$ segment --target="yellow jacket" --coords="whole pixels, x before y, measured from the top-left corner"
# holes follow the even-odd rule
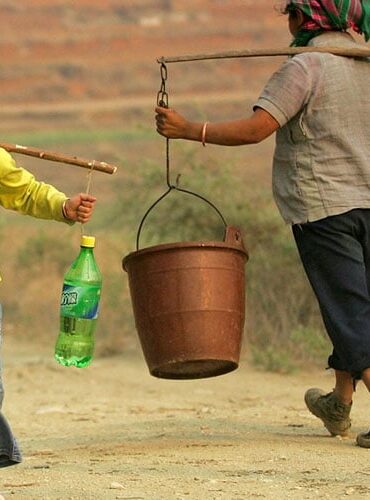
[[[14,210],[23,214],[32,216],[38,218],[69,222],[63,217],[62,208],[63,203],[67,198],[65,195],[52,186],[36,180],[34,176],[26,170],[17,166],[11,155],[4,149],[0,147],[0,205],[7,209]]]

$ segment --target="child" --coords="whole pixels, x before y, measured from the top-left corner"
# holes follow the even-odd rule
[[[75,222],[86,223],[91,217],[96,200],[93,196],[81,193],[68,198],[51,185],[45,184],[36,180],[32,174],[25,169],[17,167],[14,160],[4,149],[0,148],[0,205],[7,209],[14,210],[37,218],[50,219],[71,224]],[[21,462],[22,458],[17,442],[12,433],[9,425],[1,411],[0,412],[0,468]],[[0,364],[0,411],[3,399],[3,388],[1,374],[1,362]],[[2,310],[0,304],[0,349],[1,347],[1,328]]]

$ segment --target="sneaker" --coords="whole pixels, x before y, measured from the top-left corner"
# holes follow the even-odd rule
[[[368,432],[364,432],[357,435],[356,442],[358,446],[365,448],[370,448],[370,429]]]
[[[305,394],[305,402],[310,412],[322,420],[327,430],[334,436],[338,435],[342,436],[346,436],[351,426],[351,421],[349,417],[352,405],[352,403],[348,405],[341,402],[333,392],[326,394],[322,390],[315,388],[311,388]]]

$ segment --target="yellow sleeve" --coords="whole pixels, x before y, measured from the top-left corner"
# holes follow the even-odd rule
[[[0,205],[7,209],[15,210],[15,211],[38,218],[69,222],[63,217],[62,210],[62,204],[67,198],[64,194],[52,186],[36,180],[34,176],[26,170],[17,166],[11,155],[4,149],[0,147]]]

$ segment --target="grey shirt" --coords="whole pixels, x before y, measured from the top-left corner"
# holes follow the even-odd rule
[[[287,223],[293,224],[316,220],[346,212],[354,208],[370,208],[370,98],[369,94],[370,72],[370,60],[335,56],[327,53],[305,53],[289,58],[269,80],[255,106],[264,109],[276,119],[280,126],[277,132],[273,168],[273,191],[275,200],[282,216]],[[309,45],[339,47],[358,46],[350,34],[338,32],[327,32],[311,40]]]

